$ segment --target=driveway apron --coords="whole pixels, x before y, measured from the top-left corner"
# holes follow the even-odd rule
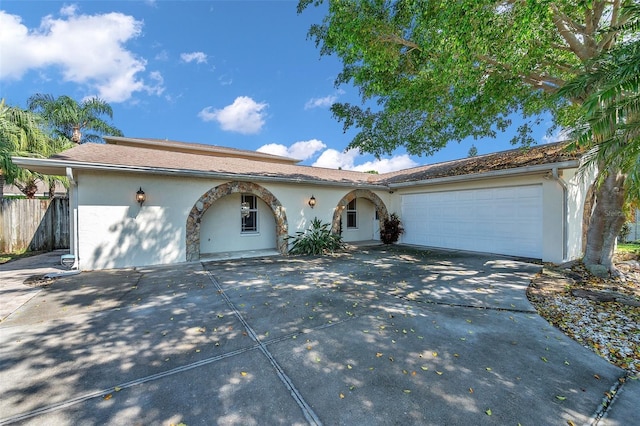
[[[377,246],[331,257],[273,257],[94,272],[59,279],[33,296],[0,323],[0,424],[235,424],[342,424],[346,425],[541,424],[594,423],[607,411],[601,407],[606,393],[619,388],[624,372],[560,333],[537,315],[525,297],[525,288],[540,266],[517,260],[482,254]],[[626,424],[621,418],[608,414],[606,425]]]

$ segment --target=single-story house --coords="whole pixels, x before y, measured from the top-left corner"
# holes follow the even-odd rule
[[[67,176],[70,182],[71,248],[78,270],[89,270],[196,261],[215,253],[272,249],[286,255],[288,248],[287,236],[306,229],[314,217],[332,224],[333,232],[341,232],[345,242],[379,239],[379,221],[391,213],[397,213],[405,229],[400,243],[503,254],[559,262],[581,257],[585,202],[593,179],[577,176],[580,155],[565,151],[560,143],[535,146],[527,150],[518,149],[407,169],[391,173],[375,174],[298,165],[298,160],[258,152],[224,147],[162,140],[106,136],[106,143],[79,145],[47,159],[14,158],[17,165],[48,174]]]

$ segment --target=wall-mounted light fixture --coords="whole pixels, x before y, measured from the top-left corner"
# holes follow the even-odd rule
[[[313,209],[316,204],[316,198],[312,195],[309,200],[308,203],[309,206]]]
[[[140,188],[136,193],[136,198],[135,196],[136,202],[138,202],[142,207],[142,205],[146,200],[146,194],[142,189],[140,186]]]

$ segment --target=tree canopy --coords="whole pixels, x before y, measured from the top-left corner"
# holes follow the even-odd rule
[[[348,1],[328,1],[328,13],[322,22],[311,27],[309,34],[320,48],[321,54],[335,54],[344,62],[335,84],[351,83],[359,89],[363,104],[336,103],[332,107],[333,115],[347,128],[356,127],[358,132],[349,147],[378,155],[389,154],[402,145],[410,154],[429,155],[453,141],[459,141],[468,137],[494,137],[510,125],[512,114],[517,113],[526,118],[511,142],[533,144],[531,133],[541,113],[550,112],[557,126],[571,125],[579,115],[576,108],[585,98],[576,98],[563,103],[553,94],[583,70],[587,62],[612,48],[626,30],[620,27],[626,18],[619,12],[622,5],[631,1],[577,0],[503,1],[472,0],[448,1],[414,0],[352,0]],[[301,0],[298,6],[299,13],[311,4],[318,5],[323,1]]]
[[[629,42],[638,39],[638,26],[629,10],[637,9],[639,0],[464,0],[452,1],[430,0],[327,0],[328,12],[322,22],[311,27],[309,32],[323,55],[336,55],[342,60],[343,69],[336,79],[336,85],[351,83],[360,90],[361,104],[337,103],[332,106],[333,115],[347,128],[359,129],[348,147],[377,155],[390,154],[401,145],[411,154],[430,155],[450,142],[472,137],[493,137],[511,125],[511,118],[515,112],[526,118],[511,141],[528,145],[534,142],[531,132],[544,112],[553,118],[552,129],[586,126],[601,177],[589,223],[584,261],[590,269],[615,272],[612,260],[616,237],[624,221],[622,212],[627,175],[638,172],[638,145],[622,143],[637,130],[637,56]],[[298,12],[312,5],[319,6],[323,0],[299,0]],[[627,150],[626,165],[621,161],[621,150]],[[575,89],[557,93],[569,83]],[[624,61],[635,60],[632,67]]]
[[[559,95],[569,98],[584,98],[576,125],[572,134],[576,146],[591,149],[589,161],[599,164],[604,170],[618,169],[630,174],[627,184],[634,184],[640,189],[640,168],[637,164],[640,160],[640,38],[636,37],[624,40],[610,50],[603,53],[587,63],[586,70],[564,85],[559,91]],[[640,3],[622,8],[622,12],[629,20],[622,26],[637,32],[640,27]],[[637,188],[631,196],[637,195]]]
[[[102,116],[107,116],[109,120],[113,118],[113,111],[111,106],[106,102],[96,97],[78,102],[72,98],[64,95],[57,98],[47,94],[36,94],[28,100],[29,109],[41,115],[47,123],[54,136],[62,138],[78,144],[88,142],[102,142],[102,135],[122,136],[122,132],[104,120]],[[84,133],[89,130],[94,133]]]
[[[36,180],[47,180],[43,175],[15,166],[11,160],[13,156],[47,157],[61,149],[60,141],[51,140],[47,134],[42,131],[42,119],[38,115],[14,106],[7,106],[3,99],[0,103],[0,171],[1,177],[0,188],[5,182],[14,184],[29,197],[33,197],[37,188]]]

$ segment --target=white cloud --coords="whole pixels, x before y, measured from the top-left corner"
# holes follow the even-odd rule
[[[72,16],[76,14],[77,9],[77,5],[64,5],[60,10],[60,14],[64,16]]]
[[[149,94],[160,95],[165,91],[164,83],[164,79],[162,75],[159,71],[153,71],[149,73],[149,78],[155,83],[151,86],[147,85],[145,89]]]
[[[161,50],[161,51],[157,53],[154,59],[160,61],[166,61],[169,59],[169,55],[167,51],[165,50]]]
[[[0,49],[3,59],[0,71],[0,80],[19,79],[30,70],[47,71],[51,68],[60,70],[63,81],[84,85],[107,102],[118,102],[127,101],[136,91],[150,91],[140,75],[146,69],[146,61],[125,48],[125,44],[141,34],[143,23],[130,16],[120,13],[111,13],[91,15],[78,14],[76,6],[64,6],[60,12],[60,18],[56,18],[51,15],[42,18],[39,28],[30,29],[25,26],[19,16],[0,11]],[[156,86],[152,91],[156,92],[160,89]]]
[[[334,94],[319,98],[312,98],[308,101],[306,103],[304,107],[305,110],[310,109],[321,107],[323,108],[330,107],[334,103],[335,103],[339,96],[345,92],[343,90],[339,90]]]
[[[417,166],[419,165],[406,154],[384,159],[370,161],[357,165],[355,164],[360,154],[357,149],[352,149],[345,152],[340,152],[333,149],[329,149],[324,152],[313,165],[317,167],[335,168],[340,168],[344,170],[365,171],[375,170],[379,173],[386,173]]]
[[[223,130],[228,131],[237,132],[243,134],[256,134],[260,132],[265,122],[265,114],[264,110],[268,107],[268,103],[257,103],[251,97],[241,96],[236,98],[232,104],[220,109],[214,109],[211,107],[206,107],[197,114],[203,121],[217,121]]]
[[[300,141],[296,142],[289,147],[281,144],[277,144],[273,143],[264,145],[257,149],[258,152],[268,153],[296,159],[304,161],[312,157],[316,153],[326,148],[326,145],[321,141],[317,139],[312,139],[307,141]]]
[[[262,146],[257,149],[258,152],[286,157],[290,157],[289,151],[286,146],[281,144],[272,143],[268,144]]]
[[[312,166],[338,169],[339,168],[349,170],[354,167],[355,158],[360,155],[359,151],[356,149],[352,149],[345,152],[341,152],[334,149],[326,149],[320,156]]]
[[[375,170],[379,173],[386,173],[418,166],[419,164],[414,161],[406,154],[403,155],[395,156],[391,158],[371,161],[353,167],[352,170],[361,171],[366,171]]]
[[[542,143],[545,144],[562,141],[569,140],[571,137],[571,129],[558,128],[551,134],[545,134],[542,138]]]
[[[183,62],[189,63],[194,61],[198,64],[203,63],[207,63],[207,56],[205,53],[201,52],[193,52],[189,53],[181,53],[180,57]]]
[[[219,80],[220,85],[225,86],[231,85],[233,83],[233,79],[230,76],[226,75],[222,75],[218,77],[218,82]]]

